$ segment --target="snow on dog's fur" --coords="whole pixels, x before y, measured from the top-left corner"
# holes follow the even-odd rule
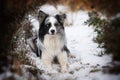
[[[58,15],[58,14],[54,16],[51,16],[41,11],[39,11],[39,15],[38,18],[40,25],[38,35],[37,42],[36,47],[37,45],[37,56],[40,56],[45,65],[51,70],[52,68],[52,63],[56,57],[61,67],[61,72],[67,72],[68,63],[68,59],[69,49],[68,51],[66,40],[64,28],[64,20],[66,17],[66,15],[64,14]]]

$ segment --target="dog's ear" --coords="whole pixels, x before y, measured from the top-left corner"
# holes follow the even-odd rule
[[[38,19],[40,23],[40,25],[43,21],[43,20],[49,15],[40,10],[38,15]]]
[[[64,14],[58,15],[57,13],[56,17],[59,22],[63,24],[65,19],[66,19],[66,14]]]

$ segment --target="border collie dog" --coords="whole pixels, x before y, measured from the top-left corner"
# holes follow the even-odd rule
[[[57,59],[57,60],[59,63],[61,67],[61,72],[67,72],[68,62],[68,57],[69,51],[67,47],[66,38],[64,28],[64,21],[66,17],[66,15],[64,14],[58,15],[58,14],[54,16],[51,16],[47,14],[42,11],[39,11],[39,15],[38,18],[40,25],[38,34],[37,43],[37,47],[38,47],[37,51],[37,55],[40,56],[45,65],[51,70],[52,68],[52,63],[56,57]]]

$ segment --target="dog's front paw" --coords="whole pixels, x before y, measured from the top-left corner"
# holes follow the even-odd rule
[[[54,74],[58,73],[58,71],[53,69],[51,70],[47,69],[44,71],[48,74]]]
[[[67,73],[68,72],[67,68],[62,68],[61,71],[63,73]]]
[[[69,57],[71,58],[75,58],[77,57],[73,54],[69,54]]]

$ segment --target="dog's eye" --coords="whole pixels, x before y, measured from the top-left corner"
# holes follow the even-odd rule
[[[55,23],[54,26],[59,26],[59,24],[57,23]]]
[[[45,27],[50,27],[51,25],[51,23],[49,23],[45,25],[47,26]]]

